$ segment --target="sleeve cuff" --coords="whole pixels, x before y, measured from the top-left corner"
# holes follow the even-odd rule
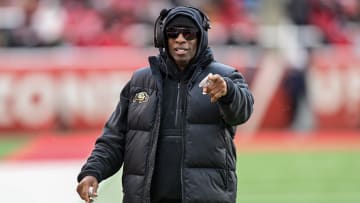
[[[229,78],[225,77],[224,76],[225,83],[226,81],[227,89],[227,94],[224,96],[218,99],[220,100],[217,100],[223,104],[228,104],[232,102],[235,92],[235,87],[233,83]]]
[[[79,182],[86,176],[92,176],[96,178],[99,183],[101,180],[101,179],[98,173],[91,171],[82,171],[84,172],[80,172],[80,173],[77,177],[77,181]]]

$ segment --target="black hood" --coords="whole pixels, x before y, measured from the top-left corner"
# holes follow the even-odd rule
[[[191,7],[186,7],[180,6],[169,10],[169,12],[164,20],[163,28],[162,32],[164,37],[165,35],[165,30],[168,25],[168,23],[172,21],[176,16],[181,15],[186,16],[190,18],[194,21],[200,32],[197,52],[192,61],[196,61],[199,56],[199,55],[203,55],[205,51],[208,47],[208,32],[207,34],[208,25],[204,16],[196,9]],[[168,51],[167,40],[165,36],[164,38],[165,50],[167,57],[170,56]]]
[[[205,16],[196,9],[191,7],[187,7],[179,6],[169,10],[165,19],[164,18],[162,34],[165,36],[165,30],[168,25],[173,19],[179,15],[187,16],[194,21],[199,30],[198,42],[198,46],[196,54],[190,62],[185,72],[180,72],[176,67],[176,65],[169,53],[167,41],[167,38],[163,37],[163,44],[165,44],[165,52],[160,50],[160,57],[163,65],[160,67],[161,72],[170,77],[180,79],[178,78],[188,79],[196,68],[196,67],[200,66],[204,69],[213,59],[213,55],[211,50],[208,46],[208,35],[207,31],[210,27],[207,17]]]

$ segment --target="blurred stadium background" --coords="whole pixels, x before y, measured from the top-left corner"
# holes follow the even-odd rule
[[[212,25],[209,35],[209,42],[218,60],[236,67],[245,75],[255,96],[255,111],[249,122],[239,128],[236,140],[238,152],[238,203],[360,203],[360,7],[360,1],[356,0],[199,0],[195,1],[161,0],[0,0],[0,186],[1,202],[26,202],[43,203],[54,202],[81,203],[75,191],[77,175],[104,123],[118,100],[120,90],[136,68],[147,66],[147,56],[156,54],[157,50],[152,46],[153,34],[153,24],[161,9],[179,5],[191,5],[201,8],[209,15]],[[102,183],[97,202],[121,202],[121,178],[120,173]]]

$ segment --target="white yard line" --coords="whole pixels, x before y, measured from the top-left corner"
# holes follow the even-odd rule
[[[1,202],[21,203],[25,202],[38,203],[81,203],[81,201],[76,193],[76,177],[83,162],[81,161],[69,161],[63,162],[56,161],[52,162],[0,162],[0,178],[1,182],[0,186],[1,196]]]

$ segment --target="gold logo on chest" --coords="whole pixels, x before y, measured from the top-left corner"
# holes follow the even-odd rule
[[[140,92],[136,93],[133,99],[133,102],[140,103],[148,102],[149,98],[149,94],[148,96],[147,92]]]

